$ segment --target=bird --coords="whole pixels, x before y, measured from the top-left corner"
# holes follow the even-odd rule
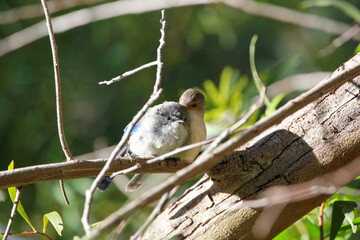
[[[127,146],[121,151],[120,156],[124,156],[127,152],[133,155],[143,158],[150,158],[159,156],[174,150],[177,148],[205,140],[206,138],[206,128],[204,120],[204,116],[206,107],[205,97],[202,93],[194,89],[187,89],[181,96],[178,102],[174,102],[166,101],[149,109],[140,121],[136,124],[131,133]],[[190,163],[195,159],[201,150],[201,146],[170,156],[181,161]],[[135,174],[126,187],[126,191],[134,191],[138,189],[144,181],[147,174]],[[115,176],[111,177],[105,177],[101,182],[97,188],[101,191],[106,190]],[[127,131],[128,126],[123,130]]]

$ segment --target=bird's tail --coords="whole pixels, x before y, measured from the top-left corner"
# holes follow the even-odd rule
[[[113,179],[113,178],[109,176],[105,176],[100,183],[97,188],[102,192],[106,190],[109,186],[111,183]]]
[[[129,182],[126,187],[126,191],[130,192],[135,191],[142,185],[145,179],[148,175],[149,174],[135,174],[131,180]]]

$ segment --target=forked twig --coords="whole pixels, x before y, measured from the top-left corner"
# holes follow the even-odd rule
[[[81,220],[87,236],[91,229],[89,221],[89,215],[94,192],[102,179],[110,168],[112,162],[120,152],[125,145],[129,137],[132,130],[136,124],[146,112],[149,107],[159,98],[161,93],[162,93],[162,89],[160,88],[162,68],[163,64],[161,60],[162,52],[163,47],[165,42],[165,28],[166,24],[165,17],[165,12],[163,9],[161,12],[162,17],[160,21],[162,25],[161,30],[160,44],[158,48],[156,61],[158,66],[157,70],[156,79],[153,92],[146,104],[143,107],[136,115],[128,126],[128,128],[124,135],[116,147],[111,154],[107,162],[101,171],[95,179],[92,184],[90,188],[86,192],[86,197],[85,201],[83,214]]]

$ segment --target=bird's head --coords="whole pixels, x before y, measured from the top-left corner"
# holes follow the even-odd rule
[[[182,106],[183,104],[189,112],[195,112],[204,115],[206,106],[205,99],[204,95],[200,92],[194,89],[187,89],[182,95],[179,100],[179,102]]]

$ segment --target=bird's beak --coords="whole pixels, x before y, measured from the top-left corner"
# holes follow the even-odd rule
[[[184,121],[180,119],[176,120],[175,122],[180,124],[184,124]]]

